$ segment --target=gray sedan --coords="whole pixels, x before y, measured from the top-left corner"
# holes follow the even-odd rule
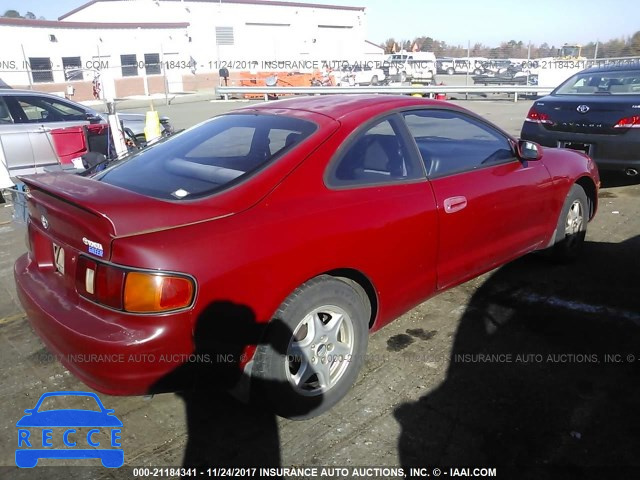
[[[58,157],[54,148],[49,132],[55,129],[91,123],[106,123],[108,115],[96,111],[91,108],[51,94],[26,90],[0,89],[0,188],[11,186],[11,179],[18,175],[41,172],[45,167],[58,164]],[[125,128],[129,129],[137,139],[144,139],[145,114],[119,113],[118,115]],[[162,117],[160,121],[165,133],[172,133],[172,128],[167,117]]]

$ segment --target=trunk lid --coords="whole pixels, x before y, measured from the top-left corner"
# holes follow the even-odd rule
[[[31,222],[40,227],[53,242],[63,244],[81,252],[89,253],[106,260],[110,259],[112,239],[170,228],[228,215],[234,212],[198,202],[185,202],[175,205],[171,202],[148,197],[102,182],[80,176],[63,173],[54,173],[24,177],[20,178],[29,188],[29,199],[28,206]]]
[[[640,97],[636,96],[603,94],[604,95],[568,95],[564,96],[556,95],[548,96],[535,102],[533,107],[537,112],[547,114],[551,123],[543,124],[544,128],[551,131],[578,133],[617,135],[626,133],[629,129],[613,127],[623,118],[640,114]]]

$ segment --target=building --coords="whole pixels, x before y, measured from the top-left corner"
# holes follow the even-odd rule
[[[93,0],[60,17],[58,22],[15,19],[0,19],[0,41],[5,46],[0,64],[0,78],[12,86],[28,87],[36,84],[39,89],[64,93],[73,92],[74,98],[83,100],[93,95],[93,79],[99,75],[101,94],[116,97],[153,93],[190,91],[218,85],[220,68],[227,68],[233,77],[241,72],[273,70],[312,70],[323,64],[357,60],[383,54],[381,48],[365,40],[366,14],[364,7],[338,6],[313,3],[255,0]]]
[[[94,78],[101,91],[101,96],[112,98],[141,94],[160,93],[165,91],[165,75],[162,68],[161,59],[168,61],[186,50],[188,44],[187,23],[124,23],[48,21],[0,18],[0,44],[4,45],[0,62],[0,78],[7,84],[15,88],[35,88],[39,90],[58,93],[82,100],[93,98]],[[181,80],[175,71],[166,71],[166,80],[173,81],[174,88]]]

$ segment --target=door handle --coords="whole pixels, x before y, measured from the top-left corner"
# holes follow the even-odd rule
[[[467,206],[467,201],[466,197],[462,196],[454,196],[444,200],[444,209],[446,213],[454,213],[463,209]]]

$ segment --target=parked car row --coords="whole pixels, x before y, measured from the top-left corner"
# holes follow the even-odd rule
[[[526,65],[526,60],[518,59],[490,59],[482,57],[472,57],[468,58],[441,58],[436,61],[437,73],[450,75],[467,73],[475,75],[492,74],[497,74],[516,69],[522,71]]]

